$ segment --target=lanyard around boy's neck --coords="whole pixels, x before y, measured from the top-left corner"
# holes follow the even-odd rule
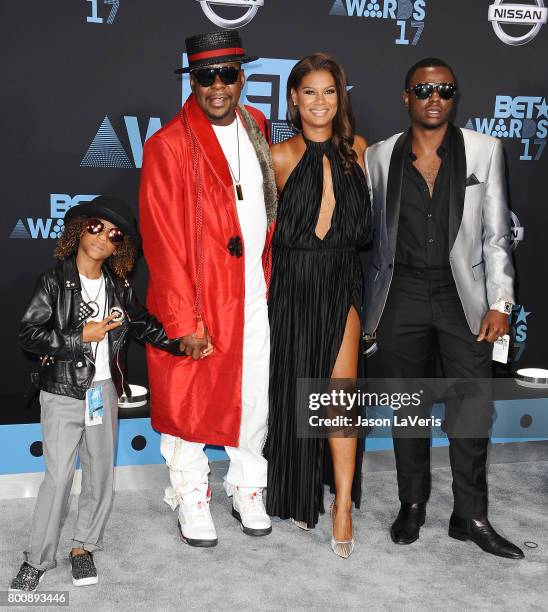
[[[104,274],[102,272],[101,277],[101,281],[96,296],[92,299],[90,295],[87,290],[83,281],[83,275],[81,275],[81,287],[84,292],[87,299],[86,303],[92,310],[91,318],[98,316],[100,308],[98,302],[99,297],[104,284],[105,278]],[[105,305],[106,303],[106,294],[105,296]]]
[[[103,321],[106,316],[107,306],[107,302],[106,289],[105,291],[105,295],[103,313],[101,317],[101,321],[102,319]],[[93,356],[93,361],[95,364],[98,350],[98,345],[99,347],[100,342],[96,342],[95,351],[94,349]],[[105,336],[101,342],[107,337],[109,336]]]
[[[103,309],[103,313],[101,317],[101,321],[105,319],[107,308],[107,302],[106,287],[104,288],[104,284],[105,278],[104,274],[102,274],[99,289],[94,299],[92,300],[90,295],[86,289],[83,281],[81,277],[81,286],[84,293],[88,300],[86,303],[91,309],[92,307],[93,312],[90,316],[91,319],[99,314],[100,308],[98,301],[100,298],[101,291],[104,289],[105,292]],[[100,342],[95,342],[95,349],[92,348],[93,360],[94,364],[96,362],[96,358]]]

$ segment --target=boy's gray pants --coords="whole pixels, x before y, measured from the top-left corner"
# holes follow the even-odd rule
[[[26,562],[37,569],[46,570],[56,566],[56,556],[61,530],[69,508],[69,497],[75,471],[76,457],[78,451],[82,470],[82,481],[73,546],[92,552],[102,548],[102,538],[113,500],[113,469],[117,430],[118,398],[114,385],[111,379],[97,382],[91,386],[103,386],[104,413],[101,425],[85,426],[85,401],[41,391],[40,395],[43,450],[46,469],[45,476],[39,490],[35,508],[28,551],[24,553]]]

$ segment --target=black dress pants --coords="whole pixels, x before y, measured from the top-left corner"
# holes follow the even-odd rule
[[[435,357],[439,355],[444,377],[449,378],[468,379],[491,378],[492,346],[485,342],[477,342],[468,325],[450,270],[436,271],[421,271],[396,268],[388,298],[377,332],[377,339],[384,376],[388,378],[433,378],[435,373]],[[453,479],[454,512],[464,518],[479,518],[487,515],[487,493],[486,466],[488,434],[493,408],[491,398],[483,395],[451,406],[446,405],[446,422],[450,422],[463,411],[481,418],[485,435],[480,437],[461,435],[451,436],[451,426],[448,430],[450,461]],[[419,438],[399,437],[393,434],[400,502],[412,503],[424,502],[429,498],[431,482],[430,453],[430,436],[426,435]],[[416,407],[410,411],[417,414]]]

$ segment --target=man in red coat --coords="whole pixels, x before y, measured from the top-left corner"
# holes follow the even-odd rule
[[[204,451],[204,444],[224,445],[231,461],[225,480],[225,489],[233,498],[233,515],[240,521],[243,531],[251,536],[271,533],[271,523],[262,503],[262,492],[266,484],[266,461],[262,455],[267,425],[269,361],[269,331],[266,296],[270,265],[270,243],[276,212],[276,190],[267,140],[268,128],[265,117],[256,109],[238,104],[245,77],[241,65],[257,58],[246,55],[237,31],[219,31],[186,39],[189,67],[175,72],[190,72],[192,94],[177,115],[145,143],[140,192],[140,215],[144,254],[150,270],[148,306],[163,322],[169,337],[180,338],[181,348],[190,358],[179,360],[154,349],[147,352],[152,401],[151,410],[152,426],[161,432],[161,451],[170,470],[171,487],[166,488],[166,502],[179,510],[179,528],[185,542],[195,546],[214,546],[218,539],[209,509],[208,461]]]

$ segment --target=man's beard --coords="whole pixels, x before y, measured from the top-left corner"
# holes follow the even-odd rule
[[[232,114],[235,114],[235,110],[231,108],[229,108],[226,112],[221,115],[216,115],[212,114],[207,111],[205,111],[205,113],[208,118],[211,122],[215,122],[224,120]]]
[[[448,118],[444,118],[434,123],[427,123],[420,119],[415,119],[415,122],[419,124],[421,128],[422,128],[428,131],[434,131],[447,124],[449,120]]]
[[[443,121],[435,124],[421,124],[422,127],[427,130],[433,130],[431,131],[438,129],[443,126],[447,123],[447,119]]]

